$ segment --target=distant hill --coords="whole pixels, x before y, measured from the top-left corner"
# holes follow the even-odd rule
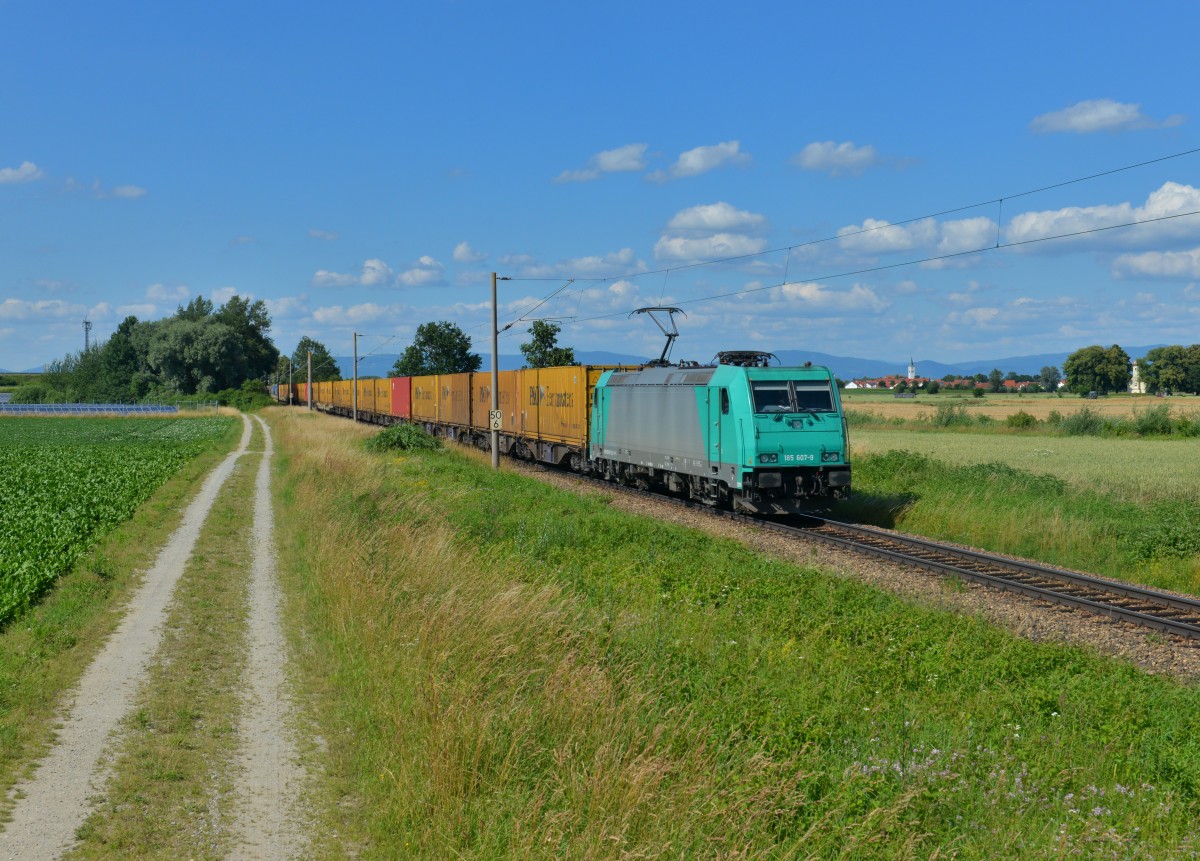
[[[981,373],[988,374],[992,369],[1036,376],[1044,366],[1055,366],[1061,372],[1069,352],[990,359],[984,359],[955,363],[945,363],[927,359],[916,359],[915,363],[918,376],[937,379],[950,374],[965,376]],[[845,380],[906,374],[909,360],[905,357],[892,361],[839,356],[813,351],[785,350],[775,353],[783,365],[803,365],[806,361],[829,367],[838,378]],[[648,361],[650,357],[599,351],[575,351],[579,363],[594,365],[639,364]],[[398,358],[399,354],[378,354],[360,358],[359,373],[362,377],[376,376],[386,377]],[[501,355],[498,362],[500,370],[514,370],[524,366],[524,355]],[[352,377],[353,357],[335,357],[344,378]],[[1133,360],[1139,358],[1158,345],[1124,348]],[[490,355],[483,354],[482,371],[490,370]]]
[[[1003,358],[974,360],[956,363],[944,363],[926,359],[914,359],[917,376],[938,379],[950,374],[966,376],[982,373],[987,375],[992,369],[1034,376],[1038,375],[1043,367],[1054,366],[1061,371],[1070,352],[1063,352]],[[908,358],[886,361],[837,356],[809,351],[781,351],[776,354],[784,365],[799,365],[806,361],[829,367],[840,379],[872,378],[907,373]],[[1158,345],[1123,347],[1132,359],[1140,358]]]

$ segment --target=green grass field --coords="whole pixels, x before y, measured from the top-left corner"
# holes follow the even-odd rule
[[[1181,439],[1162,440],[1085,437],[1057,437],[1005,434],[954,433],[897,429],[857,428],[851,430],[851,449],[854,454],[875,454],[899,449],[917,452],[947,463],[960,465],[1000,462],[1023,471],[1054,476],[1075,487],[1113,494],[1122,498],[1148,501],[1160,499],[1196,499],[1199,490],[1196,477],[1200,475],[1200,445],[1195,440]]]
[[[291,525],[281,550],[281,569],[298,590],[306,684],[330,740],[330,793],[318,818],[360,857],[663,858],[1178,858],[1196,852],[1200,793],[1200,690],[1073,647],[1027,642],[973,619],[914,605],[856,582],[760,556],[739,544],[612,509],[603,496],[571,494],[508,472],[493,473],[476,457],[459,454],[366,455],[338,421],[293,414],[274,420],[283,451],[279,510]],[[343,857],[327,843],[317,857]]]

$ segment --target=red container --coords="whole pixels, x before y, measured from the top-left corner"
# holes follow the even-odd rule
[[[411,418],[411,377],[396,377],[391,379],[391,415],[407,420]]]

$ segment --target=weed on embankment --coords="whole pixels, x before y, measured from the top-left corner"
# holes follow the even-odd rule
[[[1200,799],[1200,691],[1076,648],[1026,642],[969,618],[918,607],[856,582],[759,556],[734,542],[613,510],[602,495],[575,495],[508,472],[493,473],[475,457],[457,452],[379,456],[364,453],[342,421],[291,415],[273,418],[284,457],[278,505],[287,526],[280,569],[301,590],[294,611],[306,626],[303,677],[323,712],[332,780],[321,829],[363,858],[521,857],[924,858],[1180,857],[1195,851]],[[333,839],[319,850],[340,858]]]

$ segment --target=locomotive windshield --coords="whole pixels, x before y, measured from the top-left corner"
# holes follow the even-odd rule
[[[753,380],[751,384],[755,413],[796,412],[834,412],[831,390],[826,382],[810,380]]]

